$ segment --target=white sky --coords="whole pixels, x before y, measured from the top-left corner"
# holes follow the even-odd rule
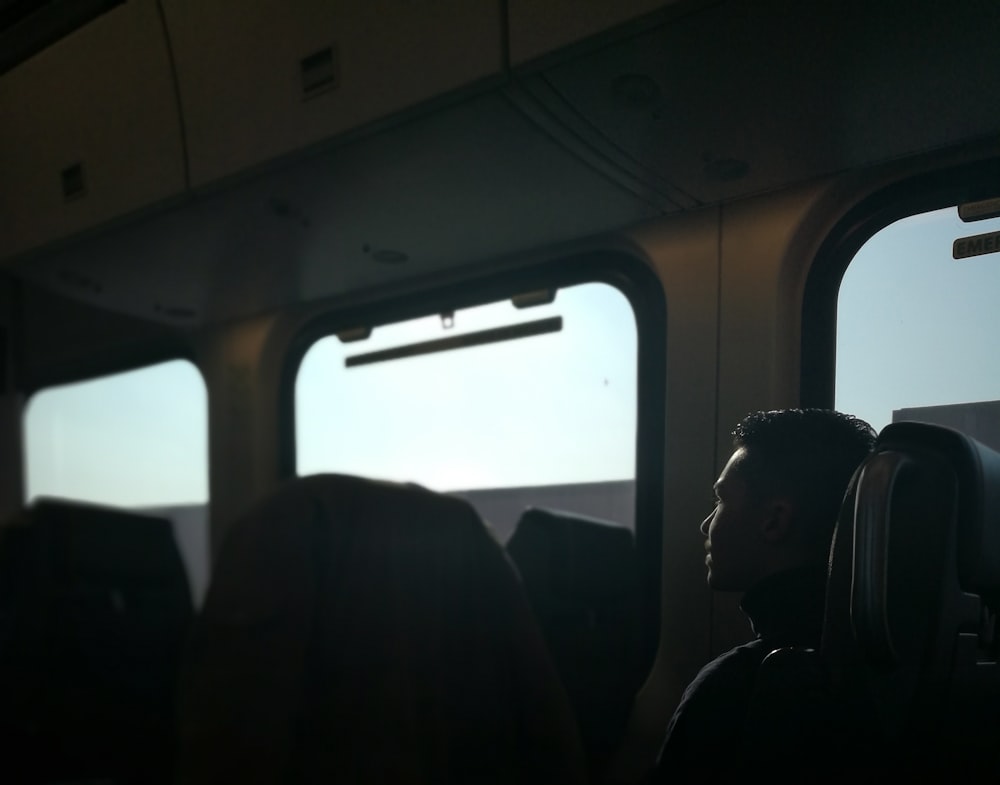
[[[952,259],[952,243],[956,239],[1000,230],[1000,219],[964,223],[958,218],[957,209],[951,208],[901,220],[873,236],[856,256],[843,278],[838,305],[836,407],[865,419],[879,430],[891,421],[893,409],[1000,399],[1000,328],[1000,254],[994,253],[958,260]]]
[[[163,504],[205,503],[208,499],[207,443],[207,400],[203,378],[192,363],[178,360],[95,380],[44,390],[30,398],[25,416],[27,496],[49,495],[135,507]]]
[[[318,341],[304,358],[296,389],[296,434],[299,474],[334,471],[414,481],[441,491],[628,479],[634,477],[637,381],[637,342],[634,316],[624,295],[605,284],[587,284],[561,290],[552,304],[519,310],[508,301],[456,312],[454,326],[444,330],[439,315],[377,329],[365,342],[342,344],[335,336]],[[562,332],[345,369],[346,356],[557,315],[563,318]]]
[[[632,478],[635,466],[636,338],[634,317],[624,295],[601,283],[563,289],[552,304],[518,311],[509,301],[456,312],[454,326],[445,331],[438,316],[377,328],[367,341],[342,345],[334,336],[317,342],[303,361],[296,397],[299,472],[337,471],[417,482],[439,490],[567,483]],[[1000,219],[963,224],[954,208],[903,220],[875,235],[861,250],[844,276],[838,308],[836,408],[861,416],[878,429],[890,422],[894,408],[1000,399],[997,310],[1000,293],[1000,253],[953,261],[950,248],[956,238],[1000,230]],[[28,497],[45,494],[132,506],[205,503],[208,496],[206,392],[201,377],[191,363],[176,361],[141,370],[42,392],[31,398],[26,415]],[[565,325],[560,333],[346,369],[342,361],[347,355],[561,314]]]

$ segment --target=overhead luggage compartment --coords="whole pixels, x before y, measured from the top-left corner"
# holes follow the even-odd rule
[[[131,0],[105,12],[0,75],[0,261],[176,195],[186,187],[182,135],[168,48],[156,0]]]
[[[618,0],[612,3],[605,0],[507,0],[506,6],[508,15],[510,64],[517,67],[599,33],[634,22],[647,14],[677,4],[677,0]]]
[[[433,97],[500,76],[503,64],[500,4],[493,0],[341,0],[303,0],[294,3],[266,0],[249,5],[242,0],[162,0],[175,57],[187,131],[192,186],[197,187],[392,115]]]

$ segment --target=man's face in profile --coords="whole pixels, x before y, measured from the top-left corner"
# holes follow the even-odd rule
[[[739,448],[731,456],[714,486],[716,503],[713,511],[702,523],[700,528],[705,537],[707,580],[711,589],[723,591],[745,591],[762,576],[764,540],[761,535],[765,507],[753,495],[741,467],[746,458],[746,448]]]

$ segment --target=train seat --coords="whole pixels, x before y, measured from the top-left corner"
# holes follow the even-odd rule
[[[1000,454],[955,430],[923,423],[905,422],[888,425],[880,434],[876,450],[860,471],[854,513],[850,592],[832,594],[828,611],[829,655],[836,664],[847,640],[844,621],[850,618],[852,651],[843,659],[859,667],[834,670],[835,684],[862,701],[868,734],[900,750],[907,759],[926,765],[990,767],[994,778],[999,774],[998,759],[988,753],[1000,747],[1000,681],[994,623],[1000,597]]]
[[[639,634],[639,594],[633,533],[623,526],[573,513],[531,507],[522,514],[506,549],[520,572],[528,597],[575,711],[592,771],[602,772],[624,735],[636,691],[641,685]]]
[[[832,548],[824,633],[820,652],[780,650],[769,655],[762,666],[748,724],[748,741],[759,758],[775,766],[791,747],[800,761],[784,760],[785,765],[826,758],[825,775],[925,774],[931,770],[972,781],[995,781],[1000,774],[1000,674],[995,619],[1000,602],[1000,454],[954,430],[924,423],[902,422],[885,426],[873,452],[858,470],[845,500]],[[779,749],[772,743],[775,738],[795,741]]]
[[[193,634],[181,681],[179,783],[278,783],[345,782],[453,783],[580,782],[586,777],[583,753],[570,707],[509,560],[469,503],[413,486],[338,475],[318,475],[292,480],[233,524],[218,556],[207,597]]]
[[[114,783],[169,783],[175,731],[173,703],[180,656],[193,613],[185,571],[168,520],[113,508],[53,499],[39,499],[15,522],[0,530],[0,695],[0,732],[4,739],[3,771],[14,781],[31,784],[90,780]]]

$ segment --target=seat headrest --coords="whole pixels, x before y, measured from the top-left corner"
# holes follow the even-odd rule
[[[627,528],[611,522],[574,513],[541,508],[528,508],[522,515],[507,546],[507,551],[518,566],[526,583],[531,582],[536,572],[546,574],[550,590],[556,595],[571,598],[609,598],[631,591],[632,581],[627,578],[635,576],[635,554],[633,533]]]
[[[859,468],[847,498],[851,508],[843,511],[835,542],[829,588],[832,596],[843,583],[845,562],[850,562],[850,623],[866,660],[891,668],[906,660],[916,669],[931,631],[978,622],[978,602],[995,605],[1000,583],[1000,455],[963,434],[946,427],[916,422],[899,422],[882,429],[873,452]],[[828,602],[827,631],[830,627],[831,597]]]
[[[190,783],[229,781],[283,783],[295,772],[302,781],[402,782],[579,781],[584,759],[572,712],[509,559],[469,503],[415,486],[340,475],[317,475],[291,480],[232,524],[217,560],[206,602],[195,628],[180,688],[180,780]]]
[[[173,579],[185,574],[179,552],[174,541],[171,524],[167,519],[116,508],[52,498],[39,498],[31,506],[28,517],[29,525],[43,531],[50,544],[54,568],[58,571],[90,576],[111,575],[131,580],[154,580]]]
[[[941,463],[954,479],[957,506],[954,519],[958,578],[963,591],[979,594],[992,603],[1000,594],[1000,454],[969,436],[947,427],[917,422],[900,422],[887,425],[879,435],[876,452],[897,452],[909,456],[910,460]]]

